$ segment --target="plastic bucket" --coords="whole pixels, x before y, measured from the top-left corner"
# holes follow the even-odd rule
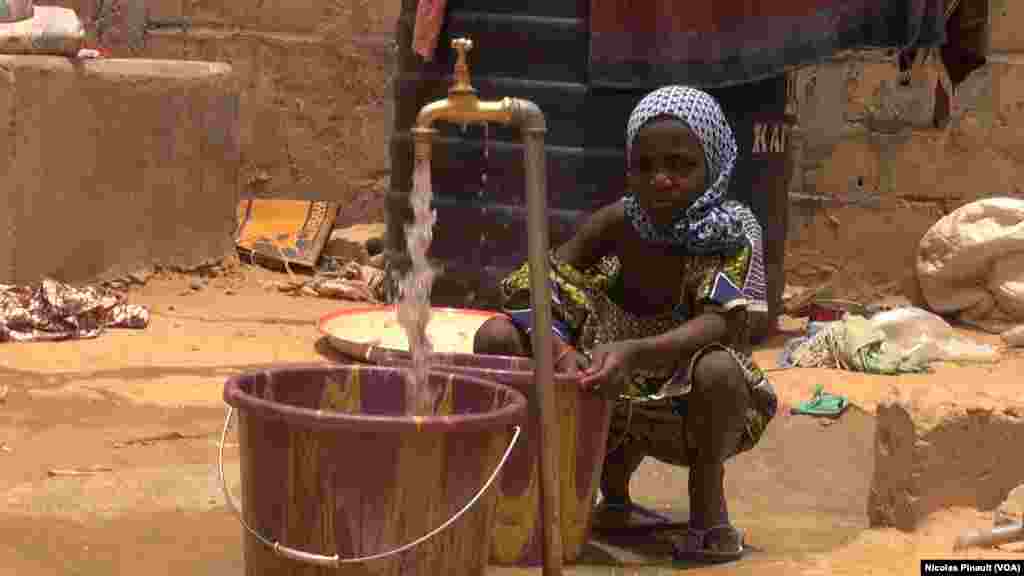
[[[402,369],[362,365],[300,365],[250,373],[231,378],[224,387],[224,399],[230,406],[221,445],[221,477],[223,481],[223,445],[235,408],[238,412],[242,497],[240,519],[243,525],[246,574],[356,574],[484,574],[488,562],[487,553],[494,527],[497,490],[489,489],[512,452],[526,416],[526,397],[509,387],[450,371],[434,370],[429,379],[442,391],[432,416],[406,416],[406,381]],[[239,508],[225,486],[228,503],[237,513]]]
[[[612,403],[594,394],[581,391],[576,377],[555,374],[553,384],[557,419],[561,423],[560,440],[560,512],[564,562],[571,563],[577,560],[590,536],[592,515],[604,459],[612,412]],[[497,519],[491,546],[491,561],[497,564],[538,565],[542,563],[542,526],[540,514],[539,443],[539,428],[532,420],[525,425],[522,441],[514,449],[502,476],[500,484]],[[439,369],[458,372],[508,385],[529,397],[534,387],[533,361],[526,358],[467,354],[437,354],[434,360]]]
[[[578,559],[591,533],[592,514],[604,460],[613,404],[598,396],[580,390],[577,378],[556,374],[554,384],[556,409],[561,427],[560,512],[564,562],[571,563]],[[497,520],[491,545],[491,562],[504,565],[539,565],[542,561],[542,527],[540,515],[538,425],[530,419],[524,428],[523,435],[513,451],[500,480]],[[456,372],[508,385],[529,397],[534,386],[533,362],[528,358],[451,353],[434,355],[434,367],[445,372]],[[403,366],[411,360],[407,352],[370,346],[357,350],[350,345],[347,351],[364,361],[382,365]]]

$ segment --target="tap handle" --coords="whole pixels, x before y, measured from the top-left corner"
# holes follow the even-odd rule
[[[457,61],[456,66],[466,64],[466,54],[473,49],[473,43],[471,39],[462,37],[464,38],[457,38],[452,40],[451,43],[452,48],[457,52]]]
[[[467,38],[456,38],[451,41],[451,45],[456,53],[456,62],[454,66],[454,85],[453,89],[456,91],[473,91],[470,80],[470,71],[467,59],[467,54],[473,47],[473,43],[471,39]]]

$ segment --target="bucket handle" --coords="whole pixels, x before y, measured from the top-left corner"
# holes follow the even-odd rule
[[[227,484],[224,473],[224,446],[233,416],[233,407],[229,406],[219,446],[219,475],[224,496],[229,507],[245,530],[260,542],[273,550],[275,554],[296,561],[324,567],[337,568],[344,564],[361,563],[388,558],[411,549],[437,535],[455,522],[472,507],[489,489],[506,463],[521,433],[521,427],[517,425],[509,445],[497,465],[480,490],[459,510],[449,519],[438,527],[413,541],[390,551],[361,557],[342,558],[337,555],[327,556],[305,552],[284,546],[279,542],[273,542],[260,534],[247,524]]]

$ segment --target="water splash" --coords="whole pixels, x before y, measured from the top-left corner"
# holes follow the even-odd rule
[[[430,296],[436,273],[426,256],[432,241],[433,227],[436,221],[436,212],[431,208],[433,194],[432,189],[430,163],[428,159],[417,159],[413,176],[413,188],[410,198],[413,214],[413,223],[406,225],[406,242],[411,261],[411,269],[400,281],[400,299],[397,312],[397,318],[407,337],[412,358],[412,364],[408,374],[407,389],[407,401],[408,413],[419,415],[431,415],[436,393],[430,385],[428,377],[430,359],[433,348],[426,331],[431,315]]]

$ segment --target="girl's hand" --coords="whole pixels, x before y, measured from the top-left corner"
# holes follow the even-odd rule
[[[614,399],[624,392],[632,371],[637,349],[635,343],[628,341],[600,345],[594,349],[590,366],[585,370],[581,383],[583,389],[593,391],[601,394],[608,399]]]
[[[577,375],[584,371],[589,365],[588,358],[574,349],[570,348],[562,352],[560,359],[557,360],[555,366],[555,372],[567,374],[573,376]]]

